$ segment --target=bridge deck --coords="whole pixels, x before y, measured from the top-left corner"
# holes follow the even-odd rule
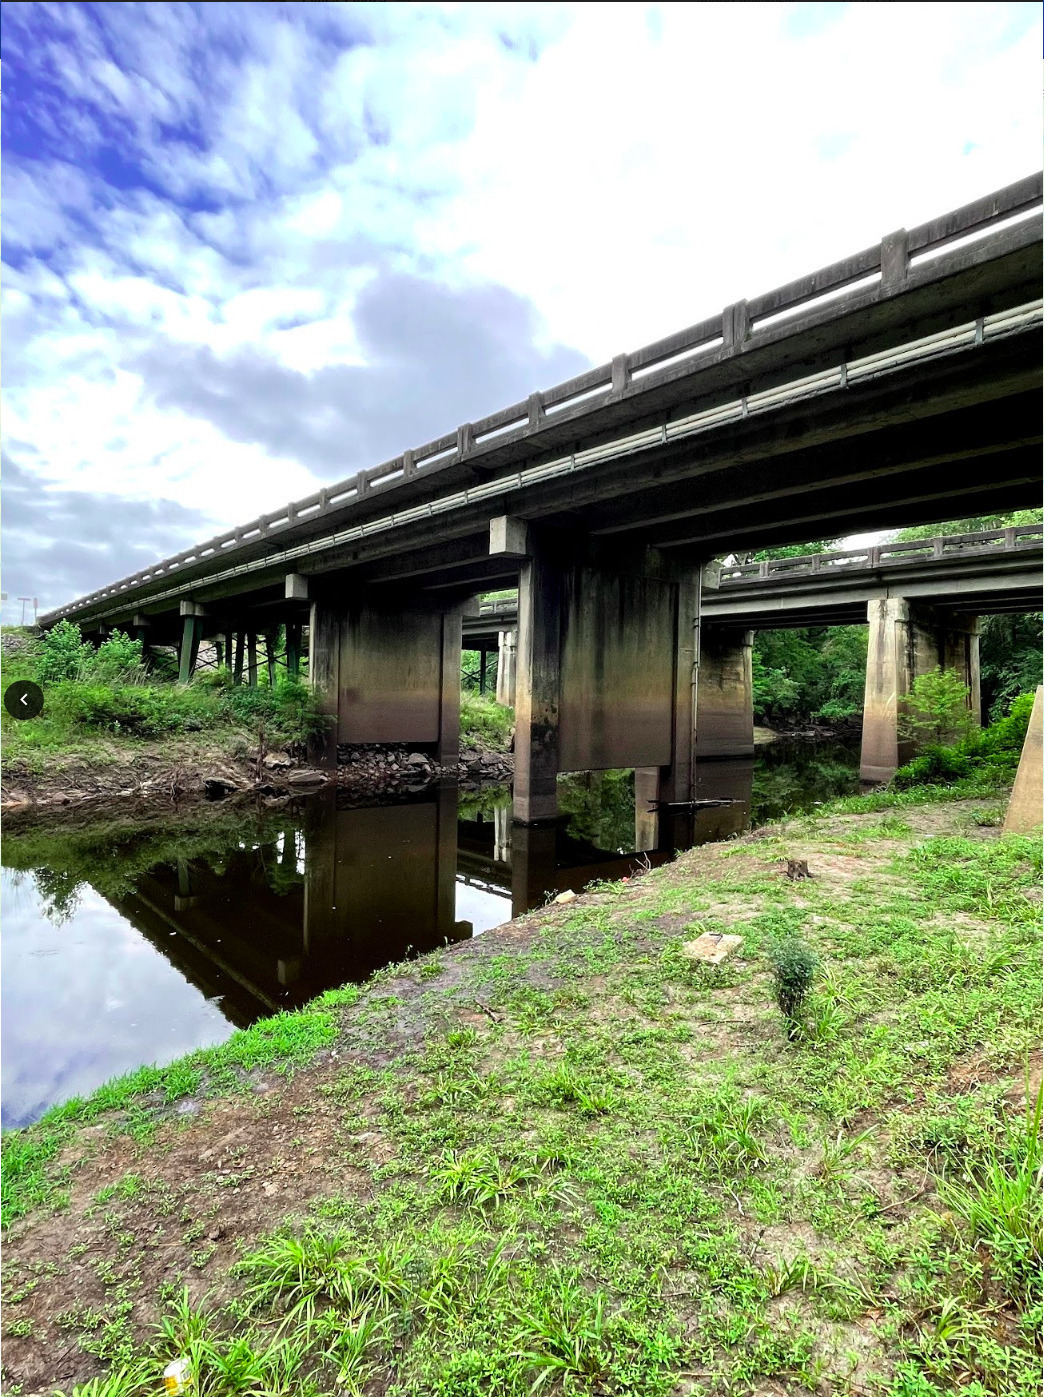
[[[1041,175],[1037,175],[881,243],[493,414],[91,594],[42,618],[45,626],[66,615],[87,624],[123,622],[135,612],[168,613],[183,599],[276,598],[283,573],[349,570],[370,584],[422,578],[424,585],[475,592],[511,576],[511,565],[488,558],[488,520],[505,512],[571,530],[625,534],[639,542],[712,554],[747,542],[795,540],[818,531],[890,525],[1035,502],[1039,475]]]

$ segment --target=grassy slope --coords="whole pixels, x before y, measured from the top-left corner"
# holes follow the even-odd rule
[[[365,988],[254,1029],[222,1048],[68,1107],[16,1138],[11,1203],[29,1211],[10,1228],[6,1252],[5,1359],[12,1393],[128,1365],[132,1372],[100,1392],[153,1392],[164,1361],[189,1352],[207,1394],[393,1391],[460,1397],[548,1390],[613,1393],[884,1392],[903,1397],[953,1390],[1026,1395],[1039,1389],[1039,1120],[1025,1133],[1025,1075],[1040,1036],[1039,840],[997,837],[995,812],[979,801],[817,817],[682,855],[675,864],[536,914],[451,951],[385,972]],[[773,937],[796,929],[821,956],[823,966],[803,1037],[789,1043],[772,1002],[767,952]],[[717,970],[693,967],[679,949],[698,929],[742,931],[743,953]],[[782,856],[807,858],[814,880],[790,883],[780,874]],[[273,1068],[309,1062],[286,1079]]]

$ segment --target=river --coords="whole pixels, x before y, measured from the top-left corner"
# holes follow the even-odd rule
[[[387,965],[481,933],[569,888],[579,890],[596,878],[616,879],[634,869],[641,849],[652,864],[668,860],[677,849],[712,840],[858,789],[858,748],[848,744],[781,741],[760,749],[754,761],[704,762],[696,778],[698,798],[733,800],[733,805],[657,817],[635,809],[633,772],[585,773],[560,780],[561,821],[550,827],[512,826],[507,788],[466,794],[447,784],[393,804],[356,805],[334,790],[298,802],[293,812],[210,813],[203,824],[128,830],[126,826],[8,836],[2,850],[2,1122],[5,1129],[32,1123],[52,1105],[89,1093],[113,1076],[221,1042],[236,1029]]]

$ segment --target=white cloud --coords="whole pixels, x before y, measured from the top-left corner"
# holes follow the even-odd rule
[[[5,236],[14,252],[4,275],[6,435],[32,447],[19,460],[63,488],[177,502],[227,526],[311,490],[335,453],[327,439],[339,422],[361,449],[401,450],[414,428],[429,436],[456,426],[450,407],[470,400],[468,381],[447,392],[446,372],[470,375],[475,399],[501,385],[520,397],[573,346],[594,361],[645,342],[1028,173],[1038,163],[1040,15],[1036,5],[859,4],[845,7],[771,4],[270,6],[13,7],[7,48],[31,75],[37,156],[21,152],[17,119],[5,170]],[[487,318],[475,332],[507,368],[485,375],[467,354],[459,307],[497,316],[525,342],[511,348]],[[299,392],[301,432],[276,427],[266,394]],[[215,383],[259,400],[219,405]],[[376,305],[389,320],[364,325]],[[355,371],[373,371],[369,393]],[[343,472],[370,463],[345,457]]]

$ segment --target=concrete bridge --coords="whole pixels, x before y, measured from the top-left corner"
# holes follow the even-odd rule
[[[700,644],[695,751],[698,758],[753,754],[753,703],[750,649],[756,630],[870,623],[861,769],[865,780],[885,780],[913,751],[898,735],[901,702],[917,677],[938,665],[957,670],[968,686],[973,714],[980,717],[978,617],[987,614],[1024,613],[1042,609],[1043,531],[1040,524],[743,564],[706,566],[702,574]],[[477,613],[463,617],[463,644],[482,655],[481,674],[486,675],[486,653],[498,653],[496,695],[501,703],[513,704],[518,614],[517,594],[481,604]]]
[[[695,690],[703,563],[730,550],[1036,504],[1039,496],[1041,340],[1041,178],[1038,174],[759,296],[455,431],[48,614],[43,625],[68,615],[89,632],[130,625],[152,643],[180,643],[183,677],[190,676],[202,638],[220,637],[241,674],[257,673],[257,637],[287,626],[289,669],[296,668],[303,625],[309,630],[310,676],[335,719],[330,743],[396,741],[426,746],[445,762],[457,754],[461,617],[477,594],[515,584],[519,590],[515,815],[525,823],[555,816],[557,772],[633,766],[656,801],[689,799],[697,736]]]

